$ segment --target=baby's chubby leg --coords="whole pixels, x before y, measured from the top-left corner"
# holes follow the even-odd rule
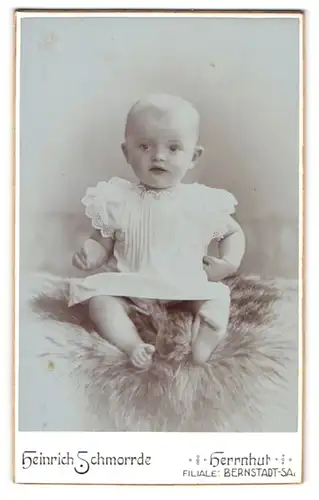
[[[192,349],[193,359],[196,364],[205,364],[209,359],[211,355],[220,342],[226,335],[229,318],[230,300],[229,294],[224,294],[219,298],[214,299],[207,301],[202,301],[194,302],[192,306],[195,314],[194,326],[193,330]]]
[[[152,356],[156,348],[149,344],[145,344],[140,337],[135,326],[129,317],[125,300],[119,297],[105,296],[97,296],[90,299],[89,304],[89,311],[90,317],[96,326],[98,332],[103,338],[119,348],[122,352],[126,353],[135,367],[141,369],[148,368],[152,362]]]

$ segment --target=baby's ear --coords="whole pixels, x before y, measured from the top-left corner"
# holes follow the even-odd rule
[[[125,142],[121,144],[121,148],[125,157],[126,161],[128,161],[128,156],[126,143]]]
[[[195,151],[194,149],[193,160],[193,164],[197,164],[196,163],[200,157],[203,153],[204,152],[204,148],[201,146],[196,146]]]

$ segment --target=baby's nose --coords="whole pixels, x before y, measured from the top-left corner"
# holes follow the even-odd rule
[[[165,159],[165,153],[163,149],[161,148],[157,148],[153,150],[152,160],[155,161],[164,161]]]

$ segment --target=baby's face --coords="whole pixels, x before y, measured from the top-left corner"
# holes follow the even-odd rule
[[[197,147],[197,128],[192,123],[186,124],[185,116],[177,113],[166,113],[162,116],[158,116],[150,111],[144,111],[131,121],[123,148],[124,153],[128,162],[132,167],[136,175],[143,184],[158,189],[164,189],[177,185],[189,169],[193,167],[203,148]]]

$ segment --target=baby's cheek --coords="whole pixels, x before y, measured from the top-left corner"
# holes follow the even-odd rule
[[[186,155],[182,152],[180,153],[179,153],[175,159],[175,163],[177,168],[182,172],[184,172],[186,169],[187,171],[187,166],[191,164],[191,158],[187,155]]]
[[[143,155],[139,155],[134,158],[134,161],[131,162],[133,169],[137,175],[138,176],[143,173],[146,168],[148,168],[149,162],[148,157],[142,156]]]

